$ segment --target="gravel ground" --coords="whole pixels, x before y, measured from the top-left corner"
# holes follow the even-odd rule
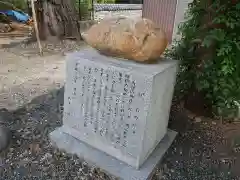
[[[5,121],[5,125],[10,128],[13,134],[13,138],[10,148],[4,153],[2,153],[2,162],[0,170],[2,180],[10,179],[25,179],[29,180],[34,179],[43,180],[52,179],[65,180],[86,179],[105,180],[114,178],[101,172],[101,170],[93,167],[88,167],[87,163],[83,161],[74,155],[67,154],[52,147],[47,135],[62,124],[63,96],[63,87],[59,90],[54,90],[47,94],[35,98],[26,106],[15,111],[9,112],[2,109],[0,113]],[[172,129],[179,129],[180,133],[172,146],[167,153],[154,176],[153,179],[160,180],[235,180],[239,179],[233,172],[234,166],[239,167],[236,161],[237,156],[233,157],[226,155],[223,159],[219,154],[222,148],[217,148],[224,143],[223,133],[221,129],[215,125],[211,125],[205,122],[195,123],[191,123],[182,114],[174,114],[171,118],[181,118],[181,126],[172,121],[170,125]],[[185,125],[182,121],[185,118]]]
[[[202,117],[190,117],[186,111],[174,111],[172,107],[171,117],[169,127],[179,132],[179,134],[171,147],[166,154],[160,167],[163,171],[162,179],[167,180],[236,180],[240,179],[239,167],[240,163],[240,153],[234,150],[240,145],[237,143],[233,143],[233,140],[240,138],[239,133],[234,133],[230,136],[227,136],[229,130],[232,131],[233,126],[239,132],[239,126],[233,124],[227,125],[223,125],[218,121],[214,121],[213,119]]]
[[[104,180],[109,178],[96,168],[89,168],[87,164],[74,155],[70,155],[59,151],[51,146],[48,137],[49,133],[62,124],[63,96],[63,88],[60,90],[53,91],[50,93],[33,99],[31,103],[22,108],[12,112],[2,110],[1,115],[5,121],[5,125],[10,128],[13,134],[12,142],[10,148],[4,153],[2,153],[2,162],[0,170],[1,175],[0,180],[13,180],[17,179],[21,180],[25,179],[52,180],[54,179],[59,180],[67,179],[71,180],[96,179],[100,179]]]
[[[4,152],[0,153],[0,180],[62,180],[60,179],[69,180],[82,179],[91,180],[106,180],[114,178],[102,172],[100,169],[88,166],[88,164],[74,155],[67,154],[54,148],[50,143],[47,135],[62,124],[63,98],[63,88],[65,76],[65,63],[63,54],[69,50],[75,50],[82,47],[70,42],[72,48],[66,48],[66,43],[59,44],[50,47],[60,47],[48,50],[44,57],[38,57],[35,45],[21,46],[1,51],[1,63],[0,72],[1,84],[5,84],[0,91],[0,100],[4,99],[0,108],[0,124],[9,128],[12,133],[11,144]],[[153,178],[155,180],[238,180],[240,175],[239,171],[240,161],[240,143],[231,141],[235,138],[240,137],[236,133],[226,136],[227,132],[232,132],[232,127],[234,127],[236,132],[240,132],[236,125],[230,127],[227,131],[226,127],[221,126],[213,121],[198,117],[193,120],[182,110],[177,110],[174,107],[171,115],[170,128],[178,131],[179,134],[174,143],[168,151],[158,168]],[[59,51],[62,52],[59,56]]]

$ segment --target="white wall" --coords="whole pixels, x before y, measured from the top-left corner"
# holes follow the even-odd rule
[[[173,39],[178,39],[181,37],[177,35],[178,29],[178,25],[182,22],[184,22],[184,15],[186,11],[188,8],[188,3],[190,3],[194,0],[178,0],[177,5],[175,17],[175,20],[173,32]]]

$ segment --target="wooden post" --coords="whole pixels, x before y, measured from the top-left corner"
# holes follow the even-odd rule
[[[78,6],[79,16],[80,22],[82,20],[81,9],[81,0],[78,0]]]
[[[35,7],[34,0],[31,0],[31,5],[33,18],[35,30],[37,40],[39,48],[40,54],[41,55],[43,55],[43,52],[41,44],[39,35],[38,26],[36,15]]]
[[[95,20],[95,13],[94,0],[92,0],[91,3],[91,12],[92,20]]]

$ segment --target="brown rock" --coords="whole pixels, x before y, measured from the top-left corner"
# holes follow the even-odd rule
[[[159,58],[166,48],[167,44],[167,38],[165,34],[161,29],[157,28],[153,22],[147,19],[139,18],[135,18],[117,17],[119,18],[114,18],[102,20],[100,23],[94,25],[86,32],[82,34],[83,39],[91,46],[96,49],[101,53],[112,56],[114,56],[137,61],[142,62],[148,62]]]
[[[3,33],[10,32],[12,29],[9,24],[0,23],[0,33]]]

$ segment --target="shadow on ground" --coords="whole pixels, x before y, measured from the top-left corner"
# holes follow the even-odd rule
[[[87,164],[74,155],[70,155],[55,149],[51,145],[48,138],[48,134],[56,128],[62,125],[63,99],[64,89],[62,88],[44,95],[37,97],[24,107],[12,112],[10,112],[5,109],[0,110],[0,123],[10,128],[13,133],[12,142],[10,146],[5,152],[1,154],[2,160],[0,167],[0,180],[25,179],[30,180],[34,179],[43,180],[64,180],[62,179],[71,180],[85,179],[88,180],[98,180],[115,179],[101,172],[99,169],[87,166]],[[239,155],[237,151],[233,151],[229,143],[224,137],[223,131],[218,125],[214,125],[208,122],[194,123],[188,119],[186,115],[182,112],[172,112],[169,127],[179,132],[179,134],[171,147],[168,151],[155,174],[153,179],[180,180],[233,180],[238,178],[232,175],[238,175],[239,158],[237,159]]]

